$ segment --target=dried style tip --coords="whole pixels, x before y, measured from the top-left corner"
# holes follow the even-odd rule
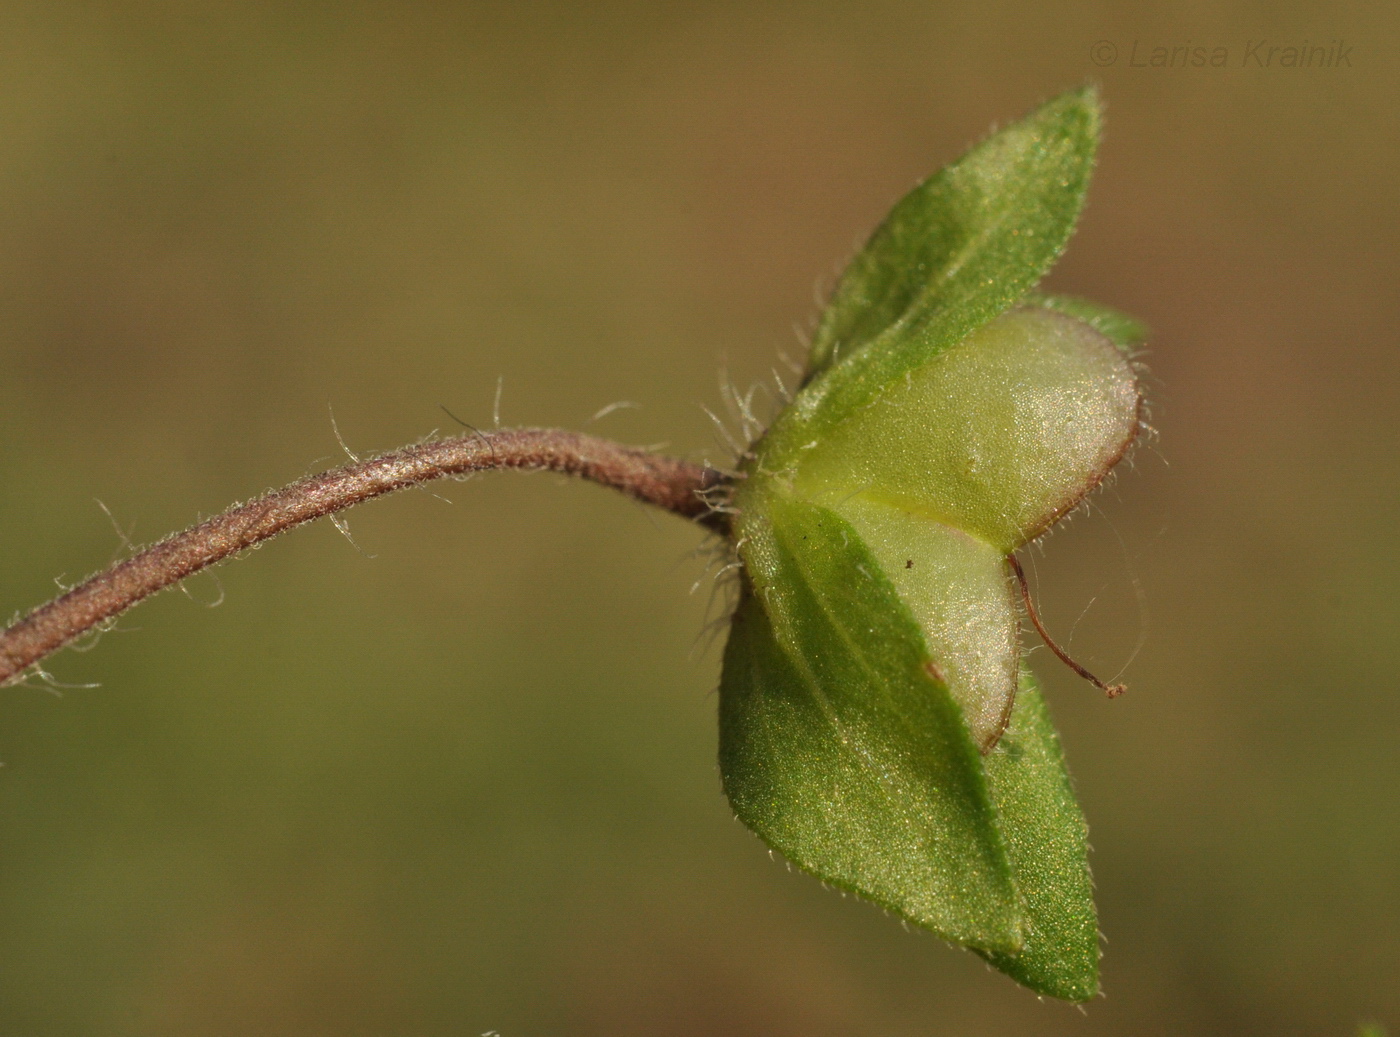
[[[1043,641],[1061,661],[1083,678],[1105,692],[1110,699],[1118,697],[1126,691],[1126,685],[1121,683],[1109,685],[1093,674],[1067,654],[1054,640],[1046,630],[1039,617],[1030,594],[1027,580],[1023,569],[1014,555],[1008,555],[1007,559],[1016,576],[1029,618]]]

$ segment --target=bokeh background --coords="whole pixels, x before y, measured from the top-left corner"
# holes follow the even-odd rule
[[[594,488],[548,476],[498,476],[375,503],[349,516],[354,546],[327,524],[298,532],[134,611],[89,654],[64,653],[49,666],[63,693],[9,687],[0,699],[0,1032],[51,1035],[793,1035],[1350,1035],[1365,1018],[1400,1028],[1400,699],[1397,693],[1397,425],[1400,307],[1400,7],[1366,4],[942,3],[110,3],[4,1],[0,14],[0,610],[27,609],[123,550],[115,524],[141,542],[341,458],[329,408],[348,447],[363,454],[457,427],[438,407],[489,425],[499,378],[501,422],[579,427],[607,403],[633,401],[589,429],[699,459],[726,459],[701,405],[719,410],[722,371],[742,389],[794,354],[838,268],[895,198],[989,128],[1090,77],[1104,85],[1109,130],[1082,229],[1049,284],[1123,307],[1151,324],[1151,418],[1159,433],[1085,513],[1032,552],[1045,617],[1091,667],[1124,676],[1131,692],[1113,704],[1036,652],[1089,819],[1106,944],[1104,997],[1083,1011],[1038,1000],[967,955],[789,871],[728,815],[714,762],[718,647],[704,636],[710,588],[695,529]],[[1134,47],[1226,47],[1228,68],[1135,67]],[[1337,67],[1258,67],[1258,40],[1332,48]]]

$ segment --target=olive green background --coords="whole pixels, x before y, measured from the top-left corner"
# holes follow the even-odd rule
[[[971,957],[787,870],[728,815],[714,762],[717,662],[699,534],[678,520],[556,476],[492,476],[374,503],[350,515],[354,547],[327,524],[298,532],[134,611],[91,652],[54,658],[55,680],[99,688],[0,691],[0,1032],[51,1035],[763,1035],[1349,1035],[1367,1017],[1400,1028],[1400,705],[1395,678],[1400,285],[1400,11],[1369,4],[979,4],[484,5],[399,3],[0,3],[0,610],[26,609],[115,556],[122,543],[96,499],[140,542],[341,458],[327,405],[350,449],[368,453],[456,427],[438,408],[489,426],[499,376],[502,423],[580,426],[606,403],[636,401],[589,428],[699,459],[727,457],[700,406],[720,409],[719,372],[746,388],[792,353],[841,263],[900,193],[987,130],[1088,77],[1103,83],[1109,130],[1082,230],[1048,284],[1119,306],[1149,322],[1152,438],[1090,508],[1032,552],[1045,619],[1088,665],[1131,686],[1112,704],[1036,651],[1090,824],[1106,947],[1103,998],[1082,1012],[1030,996]],[[1256,68],[1259,41],[1349,47],[1350,68]],[[1155,45],[1226,47],[1230,68],[1134,68]]]

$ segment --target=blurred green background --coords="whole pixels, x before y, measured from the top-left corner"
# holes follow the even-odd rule
[[[301,531],[133,612],[89,654],[64,653],[49,664],[65,693],[13,687],[0,693],[0,1026],[5,1035],[764,1035],[1348,1035],[1364,1017],[1400,1027],[1400,702],[1395,693],[1400,282],[1400,10],[1370,4],[1004,3],[482,5],[469,3],[6,3],[0,4],[0,610],[28,609],[122,550],[98,499],[141,542],[341,458],[327,406],[351,449],[365,453],[456,428],[438,407],[489,425],[499,376],[503,423],[579,426],[606,403],[637,401],[589,428],[696,458],[725,459],[701,406],[720,407],[719,372],[746,387],[791,353],[842,262],[900,193],[988,129],[1091,77],[1104,84],[1109,132],[1082,229],[1049,284],[1126,308],[1151,324],[1152,440],[1091,508],[1033,552],[1045,618],[1088,664],[1131,685],[1113,704],[1036,652],[1089,820],[1106,947],[1103,999],[1082,1011],[1038,1000],[965,954],[787,870],[728,815],[714,762],[718,648],[703,637],[709,591],[694,529],[594,488],[549,476],[496,476],[367,505],[349,518],[358,551],[327,524]],[[1348,68],[1245,67],[1259,41],[1350,47]],[[1155,45],[1227,47],[1229,68],[1134,68]]]

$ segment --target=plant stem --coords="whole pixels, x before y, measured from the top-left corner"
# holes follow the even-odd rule
[[[422,443],[302,479],[175,534],[100,573],[31,613],[0,633],[0,686],[17,680],[30,667],[87,632],[97,629],[146,597],[212,565],[294,527],[382,495],[442,478],[494,469],[548,470],[577,475],[714,528],[723,528],[723,517],[710,494],[723,486],[725,477],[717,470],[565,430],[524,428],[499,430]]]

